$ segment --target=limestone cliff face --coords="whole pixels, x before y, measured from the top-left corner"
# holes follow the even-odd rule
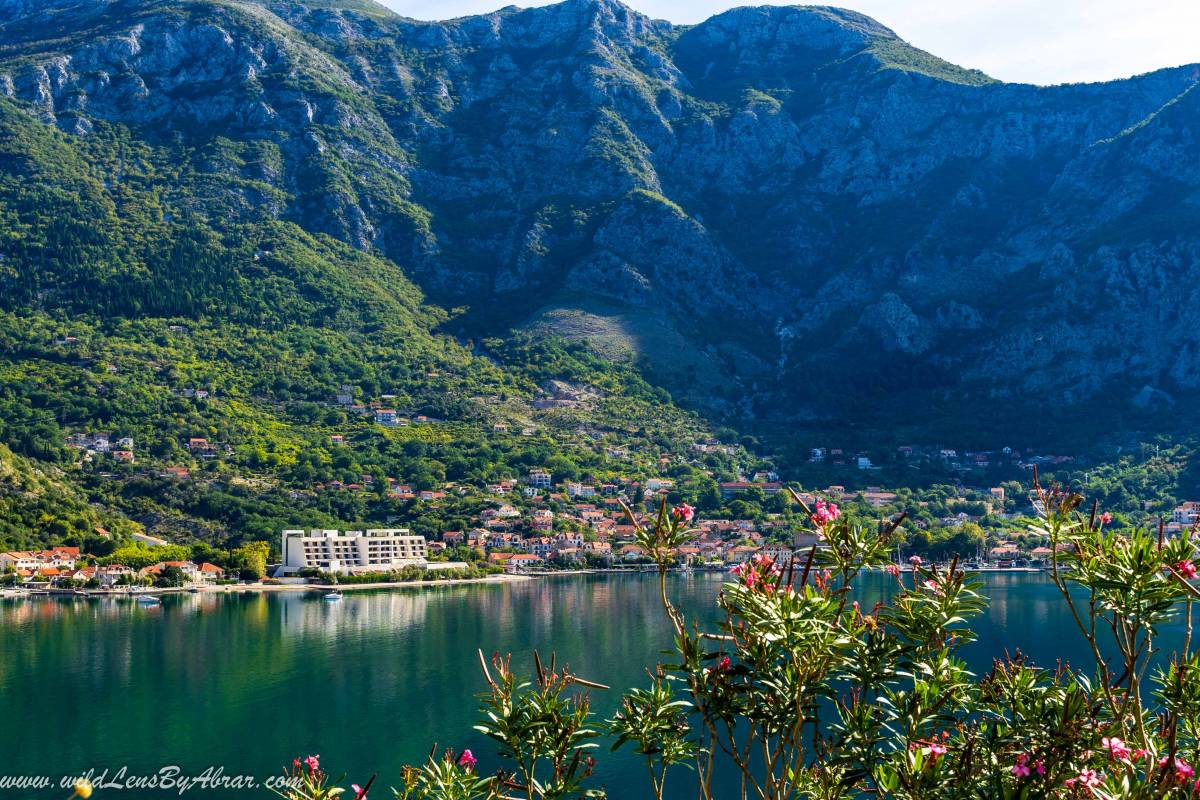
[[[1104,84],[1045,87],[1005,84],[910,47],[880,23],[851,11],[812,7],[738,8],[686,29],[647,18],[613,0],[581,0],[434,23],[403,19],[365,0],[155,0],[0,0],[0,90],[72,135],[88,136],[98,120],[128,125],[149,141],[184,143],[201,171],[267,184],[280,192],[268,211],[393,258],[441,302],[469,305],[486,324],[508,325],[539,308],[594,295],[633,313],[660,315],[704,352],[734,336],[742,352],[720,366],[767,407],[781,395],[804,407],[810,372],[872,369],[898,357],[940,390],[1017,396],[1034,393],[1077,401],[1124,380],[1131,401],[1144,386],[1170,391],[1200,387],[1200,346],[1196,342],[1200,190],[1200,72],[1189,65]],[[273,157],[248,161],[212,156],[217,140],[268,147]],[[265,203],[248,198],[245,213],[260,213]]]

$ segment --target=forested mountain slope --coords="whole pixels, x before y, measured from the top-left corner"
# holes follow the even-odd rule
[[[909,46],[882,24],[854,12],[824,7],[739,7],[691,27],[649,19],[613,0],[578,0],[434,23],[406,19],[364,0],[0,0],[0,265],[0,306],[5,312],[4,440],[33,453],[67,429],[119,422],[178,445],[183,427],[221,429],[210,409],[192,420],[177,407],[178,392],[207,383],[247,402],[240,435],[254,453],[287,437],[263,434],[300,403],[322,403],[346,382],[449,419],[473,420],[482,441],[500,403],[516,421],[531,420],[539,388],[557,367],[609,385],[656,421],[622,423],[651,437],[700,422],[674,409],[654,383],[711,419],[804,446],[796,430],[880,430],[924,440],[963,435],[994,441],[1011,429],[1050,443],[1070,419],[1085,420],[1084,432],[1190,425],[1186,395],[1200,384],[1197,319],[1200,74],[1193,65],[1102,84],[1047,87],[1006,84]],[[586,342],[569,354],[549,333]],[[597,420],[582,413],[571,424],[582,430]]]

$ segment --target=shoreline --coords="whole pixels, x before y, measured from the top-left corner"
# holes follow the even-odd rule
[[[336,589],[344,593],[359,591],[436,588],[440,586],[497,585],[526,582],[535,579],[597,575],[622,575],[651,574],[653,570],[633,568],[583,569],[520,573],[505,573],[476,578],[460,578],[430,581],[421,580],[351,584],[315,583],[293,584],[239,584],[160,588],[142,587],[135,591],[90,589],[70,590],[10,588],[0,589],[0,600],[46,597],[129,598],[178,594],[231,594],[289,592],[329,592]],[[965,569],[970,574],[1022,573],[1026,574],[1046,572],[1042,567],[994,567]],[[700,568],[695,573],[722,573],[726,570]],[[912,573],[911,566],[906,565],[899,568],[902,573]],[[679,570],[672,570],[672,574],[679,574]],[[874,572],[883,568],[867,570]]]
[[[344,594],[356,591],[430,588],[443,586],[480,585],[497,585],[526,582],[537,578],[572,577],[582,575],[646,574],[653,572],[648,569],[618,568],[614,569],[582,569],[539,572],[503,573],[477,578],[459,578],[427,581],[421,580],[348,584],[314,583],[204,585],[180,587],[139,587],[132,591],[125,589],[46,589],[10,588],[0,589],[0,600],[7,599],[49,597],[128,598],[181,594],[220,594],[288,592],[329,592],[336,589]],[[701,570],[705,572],[718,572],[718,570]]]
[[[368,590],[430,588],[441,586],[476,585],[497,585],[523,582],[532,579],[529,575],[499,574],[476,578],[461,578],[431,581],[424,580],[349,584],[308,583],[304,584],[247,584],[211,585],[191,587],[143,587],[135,591],[91,589],[71,590],[51,590],[7,589],[0,591],[0,599],[54,597],[127,598],[181,594],[230,594],[292,592],[328,592],[336,589],[344,593]]]

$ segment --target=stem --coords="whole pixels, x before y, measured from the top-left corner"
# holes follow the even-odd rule
[[[1185,602],[1185,610],[1186,629],[1182,655],[1184,661],[1189,660],[1193,626],[1192,616],[1193,606],[1193,598],[1189,597]]]
[[[1058,545],[1061,533],[1061,520],[1055,520],[1050,531],[1052,555],[1052,579],[1066,603],[1078,627],[1090,646],[1101,678],[1101,685],[1107,703],[1114,716],[1118,716],[1118,708],[1111,691],[1111,674],[1097,644],[1095,632],[1095,624],[1094,591],[1089,615],[1092,627],[1085,626],[1074,601],[1060,573],[1058,553]],[[1047,501],[1044,494],[1042,498],[1043,509],[1048,510]]]

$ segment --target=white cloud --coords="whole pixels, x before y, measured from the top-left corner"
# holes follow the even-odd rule
[[[979,69],[1003,80],[1044,84],[1115,79],[1164,67],[1200,62],[1200,3],[1195,0],[1058,0],[856,0],[849,6],[881,21],[911,43],[956,64]],[[502,5],[504,0],[380,0],[399,13],[419,19],[441,19],[490,11]],[[729,7],[728,0],[625,0],[630,5],[651,16],[679,23],[696,23]],[[527,0],[521,5],[546,5],[539,0]],[[749,4],[761,4],[762,0],[749,0]]]

